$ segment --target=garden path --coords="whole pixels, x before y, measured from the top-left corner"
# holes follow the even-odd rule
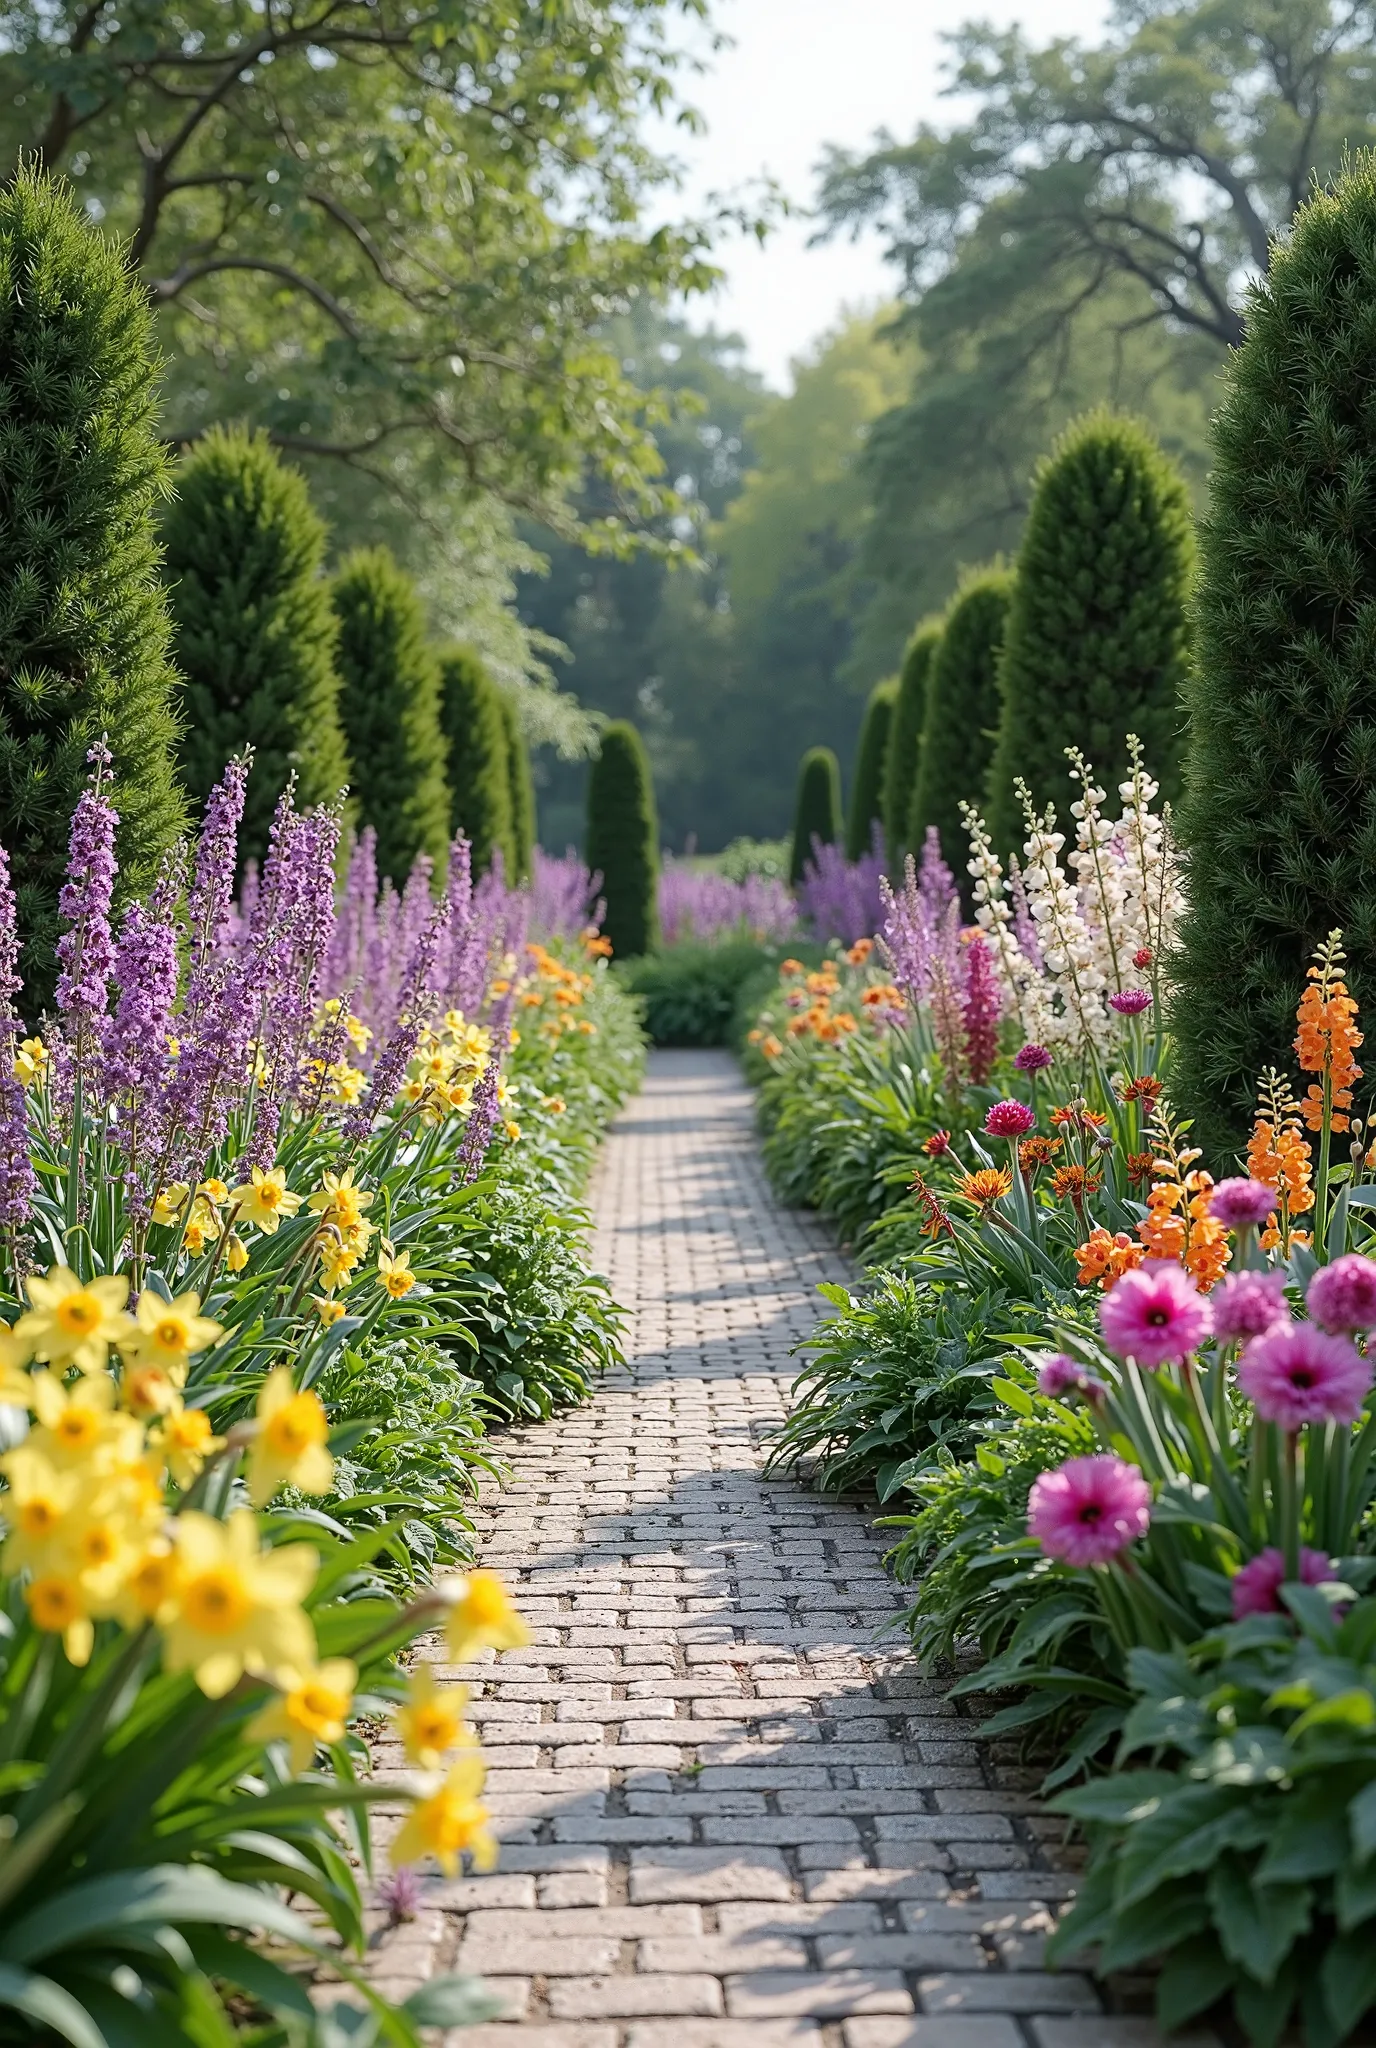
[[[495,1875],[430,1884],[418,1917],[381,1937],[374,1960],[378,1981],[401,1993],[442,1967],[480,1974],[504,1999],[508,2018],[451,2035],[453,2048],[1143,2048],[1157,2037],[1148,2020],[1107,2015],[1088,1979],[1039,1969],[1040,1934],[1069,1881],[1049,1866],[1058,1824],[1037,1816],[1012,1773],[996,1776],[956,1707],[875,1636],[900,1602],[880,1563],[887,1542],[860,1508],[761,1472],[796,1366],[791,1350],[816,1319],[815,1283],[848,1275],[820,1223],[775,1204],[758,1165],[750,1093],[725,1053],[660,1053],[607,1144],[596,1185],[597,1261],[632,1312],[626,1362],[587,1407],[507,1439],[514,1484],[483,1502],[483,1558],[506,1576],[534,1630],[534,1646],[469,1670],[504,1854]]]

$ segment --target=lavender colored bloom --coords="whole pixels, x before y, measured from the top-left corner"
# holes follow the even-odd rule
[[[658,894],[661,929],[667,944],[690,938],[712,940],[736,933],[764,940],[785,940],[797,929],[797,914],[791,894],[782,880],[752,875],[738,881],[669,856],[661,869]]]
[[[1285,1276],[1283,1271],[1242,1271],[1224,1276],[1209,1297],[1215,1338],[1222,1343],[1230,1343],[1260,1335],[1274,1326],[1288,1322],[1289,1314],[1284,1296]]]
[[[231,761],[207,800],[187,908],[192,941],[191,984],[188,990],[188,1005],[192,1003],[196,976],[223,951],[233,920],[233,899],[239,825],[242,820],[250,755]]]
[[[1341,1256],[1319,1270],[1310,1282],[1306,1298],[1311,1317],[1326,1330],[1341,1333],[1364,1332],[1376,1329],[1376,1262],[1359,1254],[1351,1253]]]
[[[947,986],[954,982],[958,969],[958,901],[951,875],[940,855],[939,841],[934,830],[928,832],[920,877],[911,855],[905,861],[903,891],[896,895],[885,876],[878,883],[886,915],[882,928],[882,948],[899,986],[915,1006],[923,1003],[932,992],[934,967],[941,961]]]
[[[366,1140],[379,1116],[393,1101],[417,1044],[426,1012],[433,1000],[432,985],[433,972],[446,919],[446,905],[436,907],[415,946],[393,1028],[375,1064],[368,1091],[353,1108],[343,1127],[346,1143],[351,1145]]]
[[[1128,989],[1110,995],[1108,999],[1109,1007],[1120,1015],[1131,1017],[1141,1015],[1151,1007],[1153,999],[1150,991],[1138,989]]]
[[[37,1183],[31,1159],[25,1094],[12,1072],[15,1039],[19,1028],[15,1002],[23,987],[18,969],[19,949],[16,900],[7,852],[0,846],[0,1228],[14,1245],[15,1234],[29,1222]]]
[[[846,945],[877,933],[886,906],[882,856],[876,843],[872,851],[851,864],[840,847],[826,844],[814,835],[812,853],[797,892],[799,905],[818,939],[835,939]]]
[[[1213,1219],[1227,1228],[1238,1229],[1262,1226],[1275,1207],[1277,1198],[1274,1190],[1264,1183],[1242,1176],[1233,1176],[1218,1182],[1210,1194],[1209,1213]]]
[[[182,863],[179,857],[168,862],[148,906],[135,902],[126,912],[115,949],[113,975],[118,998],[104,1038],[103,1086],[106,1099],[115,1106],[115,1135],[126,1156],[128,1194],[135,1213],[146,1221],[155,1192],[139,1176],[139,1167],[162,1144],[166,1127],[170,1050],[179,979],[178,937],[174,911],[181,892]]]
[[[571,846],[562,857],[550,855],[537,846],[533,855],[531,894],[531,927],[540,938],[574,938],[592,922],[601,924],[598,900],[603,875],[589,871]]]
[[[1041,1072],[1053,1064],[1053,1056],[1047,1047],[1034,1043],[1026,1043],[1014,1057],[1013,1065],[1020,1071],[1028,1073]]]
[[[96,769],[92,782],[82,793],[71,821],[66,882],[59,895],[58,910],[67,927],[56,947],[60,970],[56,990],[57,1011],[67,1020],[81,1060],[84,1039],[100,1044],[108,1009],[108,984],[114,958],[110,917],[116,873],[115,836],[119,817],[102,793],[110,758],[103,747],[92,748],[89,758]]]

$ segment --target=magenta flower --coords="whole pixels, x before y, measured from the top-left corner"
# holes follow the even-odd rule
[[[1042,1072],[1053,1063],[1053,1055],[1045,1046],[1034,1043],[1027,1043],[1015,1054],[1013,1064],[1017,1070],[1028,1073]]]
[[[1109,1453],[1072,1458],[1057,1469],[1040,1475],[1030,1491],[1028,1531],[1047,1555],[1081,1568],[1104,1563],[1147,1531],[1150,1521],[1151,1492],[1140,1471]]]
[[[1210,1213],[1213,1219],[1228,1229],[1262,1226],[1276,1206],[1276,1191],[1264,1183],[1242,1176],[1223,1179],[1213,1190],[1210,1199]]]
[[[1358,1254],[1345,1254],[1318,1271],[1310,1283],[1306,1297],[1310,1315],[1326,1330],[1339,1333],[1365,1332],[1376,1328],[1376,1262]]]
[[[1061,1400],[1070,1392],[1080,1392],[1092,1399],[1105,1391],[1103,1383],[1090,1373],[1076,1360],[1064,1354],[1055,1354],[1046,1359],[1039,1370],[1038,1389],[1047,1398]]]
[[[1111,1351],[1148,1369],[1184,1359],[1209,1333],[1211,1322],[1209,1307],[1182,1268],[1170,1260],[1146,1260],[1141,1267],[1124,1273],[1101,1302],[1099,1311],[1102,1334]]]
[[[1284,1293],[1285,1277],[1281,1271],[1244,1271],[1225,1275],[1210,1296],[1213,1333],[1220,1342],[1229,1343],[1254,1337],[1289,1319]]]
[[[1140,1015],[1150,1008],[1153,1000],[1150,991],[1138,989],[1128,989],[1111,995],[1108,999],[1110,1008],[1121,1015],[1130,1017]]]
[[[1345,1337],[1327,1334],[1308,1323],[1278,1324],[1251,1341],[1242,1353],[1237,1370],[1238,1383],[1261,1418],[1292,1432],[1314,1422],[1352,1423],[1360,1416],[1372,1376],[1372,1366]]]
[[[1015,1099],[1005,1099],[994,1104],[987,1112],[983,1127],[985,1134],[997,1138],[1015,1139],[1023,1137],[1034,1128],[1036,1121],[1035,1112],[1027,1105]]]
[[[1285,1557],[1279,1548],[1272,1546],[1266,1548],[1237,1572],[1232,1581],[1231,1591],[1233,1618],[1239,1620],[1249,1615],[1285,1612],[1278,1596],[1280,1588],[1286,1581]],[[1320,1552],[1302,1546],[1299,1561],[1299,1580],[1303,1585],[1313,1586],[1337,1578],[1330,1560]]]

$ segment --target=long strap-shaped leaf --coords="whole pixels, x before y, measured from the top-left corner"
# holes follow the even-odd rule
[[[139,1871],[126,1871],[74,1885],[48,1899],[0,1934],[0,1962],[27,1963],[79,1944],[117,1937],[122,1929],[134,1930],[160,1924],[209,1923],[275,1932],[308,1948],[319,1947],[317,1937],[298,1915],[267,1893],[228,1881],[198,1866],[159,1866]]]
[[[107,2048],[106,2038],[82,2005],[63,1988],[44,1977],[25,1970],[0,1964],[0,2006],[11,2008],[43,2027],[50,2029],[73,2048]]]

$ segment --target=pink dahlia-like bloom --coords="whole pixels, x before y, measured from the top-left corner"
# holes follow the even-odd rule
[[[1138,989],[1128,989],[1111,995],[1108,999],[1110,1008],[1122,1016],[1139,1016],[1150,1008],[1153,1000],[1150,991]]]
[[[985,1134],[997,1138],[1015,1139],[1023,1137],[1035,1127],[1036,1119],[1035,1112],[1027,1105],[1016,1099],[1005,1099],[994,1104],[987,1112],[983,1127]]]
[[[1279,1323],[1247,1344],[1238,1363],[1237,1381],[1261,1418],[1290,1431],[1318,1422],[1352,1423],[1359,1417],[1372,1377],[1372,1363],[1358,1353],[1348,1338],[1325,1333],[1309,1323]]]
[[[1213,1190],[1210,1199],[1210,1216],[1226,1228],[1260,1227],[1275,1208],[1277,1200],[1275,1190],[1264,1183],[1242,1176],[1234,1176],[1220,1181]]]
[[[1147,1260],[1139,1268],[1123,1273],[1099,1305],[1099,1317],[1105,1342],[1116,1355],[1134,1360],[1139,1366],[1150,1369],[1185,1358],[1210,1333],[1211,1319],[1208,1303],[1200,1296],[1187,1274],[1174,1261]]]
[[[1029,1043],[1023,1046],[1014,1057],[1014,1066],[1020,1071],[1030,1073],[1042,1071],[1053,1063],[1053,1055],[1044,1045]]]
[[[1209,1297],[1214,1336],[1222,1342],[1228,1343],[1259,1336],[1279,1323],[1288,1322],[1289,1315],[1284,1296],[1285,1277],[1282,1272],[1246,1270],[1224,1276]]]
[[[1140,1472],[1112,1454],[1097,1454],[1070,1459],[1057,1469],[1038,1476],[1029,1496],[1028,1530],[1047,1555],[1081,1568],[1104,1563],[1146,1532],[1150,1522],[1151,1490]]]
[[[1232,1581],[1231,1589],[1233,1618],[1239,1620],[1249,1615],[1284,1612],[1279,1596],[1280,1587],[1286,1582],[1285,1557],[1279,1548],[1272,1546],[1265,1549],[1237,1572]],[[1300,1583],[1311,1586],[1337,1578],[1330,1560],[1320,1552],[1302,1546],[1299,1563]]]
[[[1351,1333],[1376,1329],[1376,1262],[1359,1254],[1345,1254],[1319,1270],[1310,1283],[1306,1297],[1310,1316],[1329,1332]]]

